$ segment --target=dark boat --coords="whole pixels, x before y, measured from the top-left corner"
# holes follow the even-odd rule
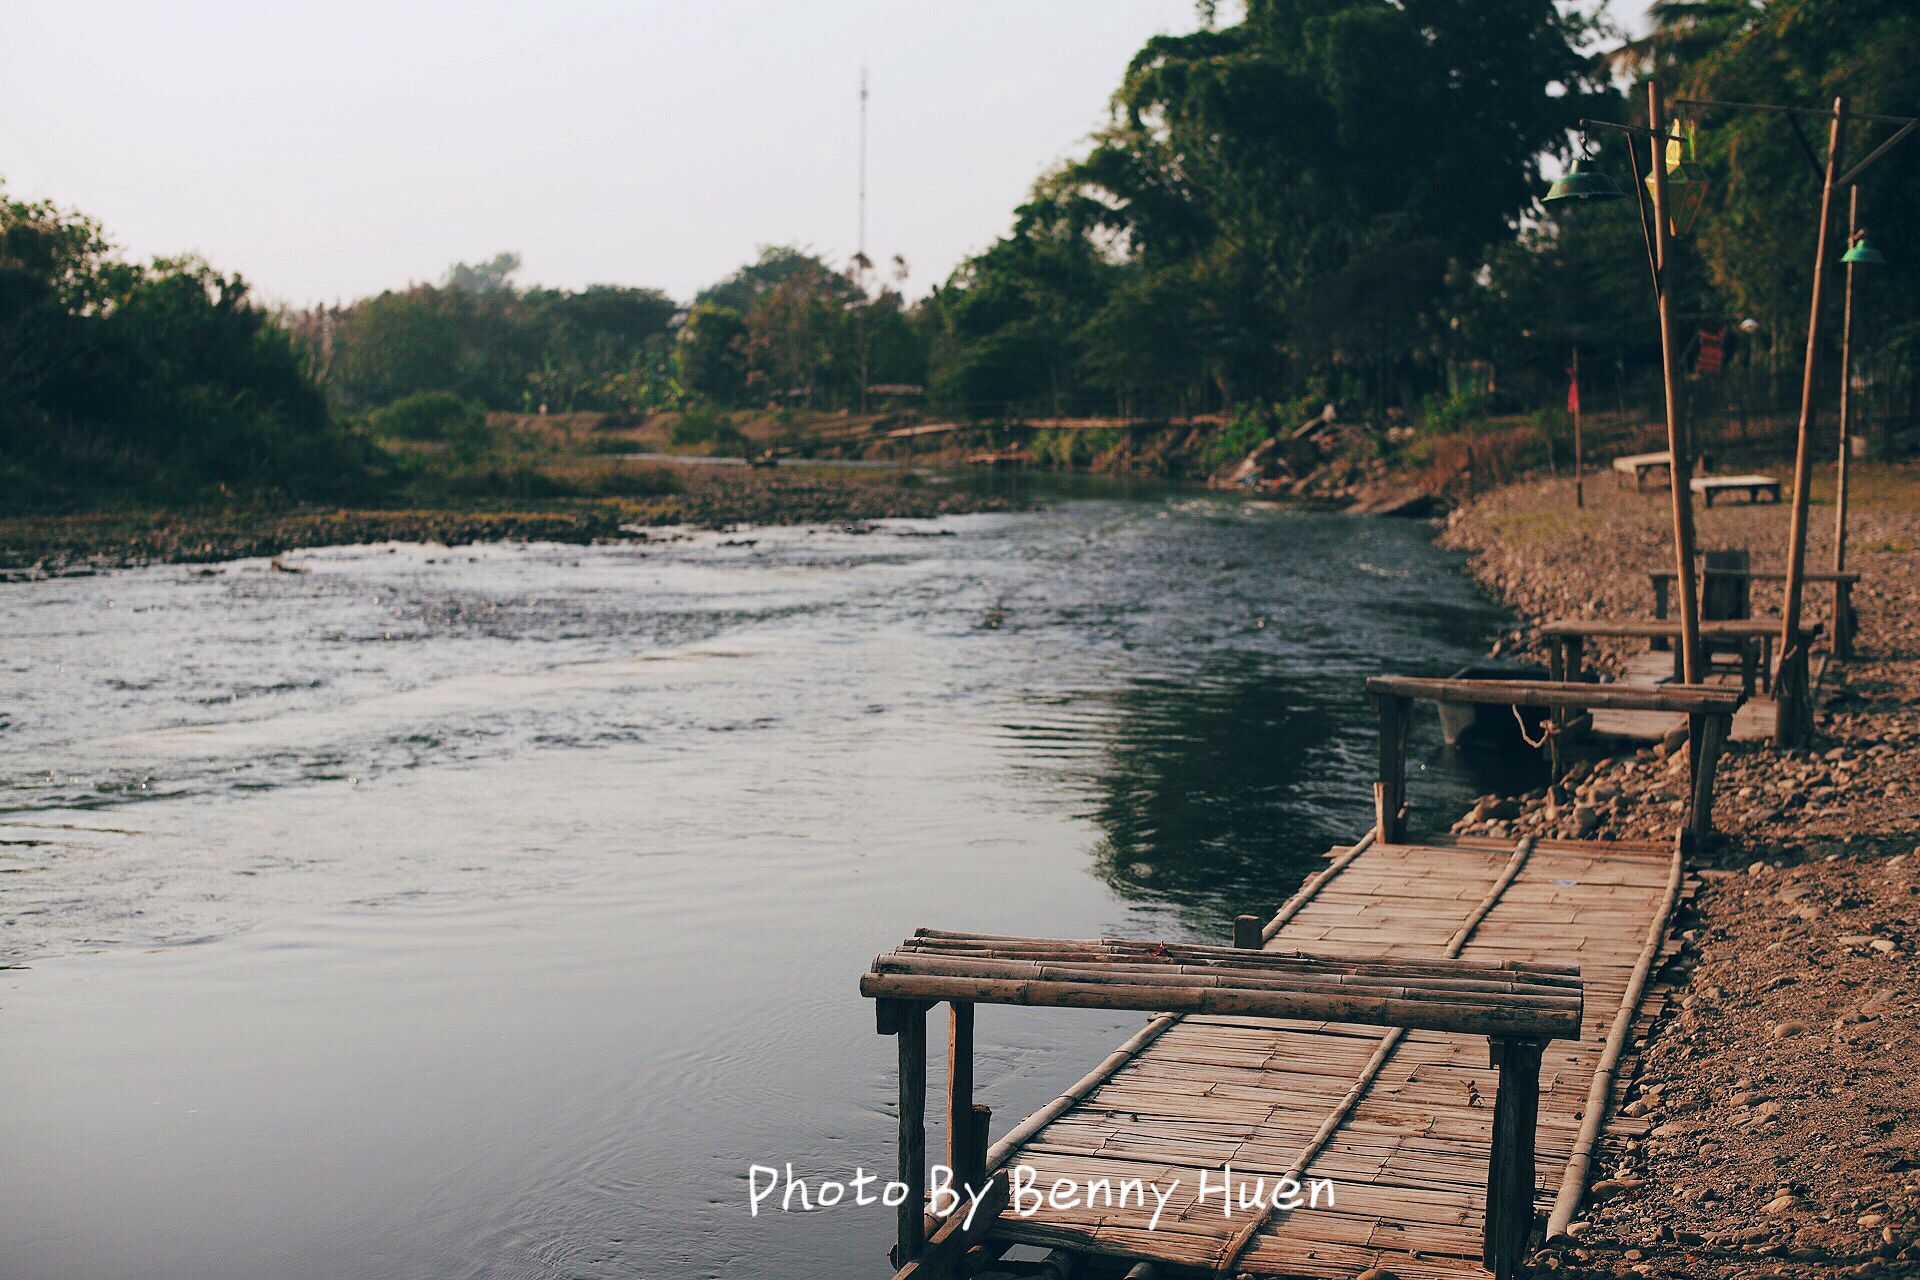
[[[1538,741],[1547,717],[1546,708],[1519,707],[1520,719],[1516,719],[1512,706],[1488,703],[1439,701],[1436,705],[1447,745],[1486,750],[1510,750],[1527,746],[1521,732],[1521,720],[1525,725],[1525,737]],[[1455,671],[1450,678],[1461,680],[1546,680],[1550,675],[1545,668],[1536,664],[1485,658]]]

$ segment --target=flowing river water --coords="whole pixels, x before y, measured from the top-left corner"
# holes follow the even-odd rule
[[[1227,939],[1236,912],[1272,910],[1331,847],[1369,826],[1375,737],[1360,681],[1380,669],[1441,673],[1481,653],[1504,620],[1415,522],[1362,521],[1186,493],[1109,491],[1061,498],[1033,513],[702,535],[641,545],[361,546],[290,553],[284,573],[258,560],[0,585],[0,947],[18,966],[0,972],[0,1275],[12,1280],[884,1275],[892,1212],[882,1207],[749,1215],[748,1167],[758,1162],[819,1179],[893,1167],[893,1050],[855,986],[870,958],[919,925],[1008,933]],[[1002,1131],[1080,1075],[1143,1020],[1133,1015],[982,1009],[977,1086]],[[1415,721],[1415,821],[1443,825],[1491,782],[1441,745],[1430,713]]]

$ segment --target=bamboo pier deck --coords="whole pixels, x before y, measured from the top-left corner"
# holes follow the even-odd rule
[[[1483,1037],[1291,1020],[1163,1014],[1158,1035],[1091,1091],[997,1157],[1001,1169],[1028,1164],[1044,1189],[1055,1179],[1138,1178],[1179,1188],[1153,1231],[1148,1208],[1041,1209],[1029,1217],[1002,1215],[991,1238],[1158,1263],[1161,1275],[1210,1274],[1336,1278],[1379,1267],[1404,1280],[1484,1277],[1482,1238],[1497,1074]],[[1577,963],[1587,996],[1581,1038],[1547,1046],[1540,1076],[1535,1203],[1545,1208],[1560,1191],[1604,1051],[1651,935],[1665,917],[1677,874],[1675,850],[1646,844],[1544,841],[1520,844],[1465,838],[1436,844],[1375,844],[1347,851],[1285,907],[1265,949],[1410,957],[1445,955],[1451,939],[1463,960]],[[1217,1186],[1226,1164],[1237,1181],[1301,1169],[1299,1180],[1332,1179],[1337,1205],[1274,1213],[1256,1225],[1253,1209],[1223,1216],[1217,1193],[1201,1208],[1194,1196],[1203,1169]],[[1652,998],[1626,1014],[1631,1046],[1652,1020]],[[1610,1106],[1610,1135],[1645,1129]],[[1607,1086],[1616,1096],[1632,1073],[1621,1069]]]
[[[1668,712],[1595,710],[1591,732],[1597,736],[1654,742],[1676,729],[1686,728],[1687,716]],[[1758,692],[1734,714],[1730,736],[1732,742],[1771,741],[1775,732],[1776,704],[1772,697]],[[1660,651],[1635,653],[1626,662],[1621,681],[1628,684],[1653,685],[1671,680],[1672,654]],[[1810,655],[1809,682],[1817,696],[1831,656],[1822,650]],[[1739,687],[1739,674],[1722,667],[1709,674],[1707,682]]]

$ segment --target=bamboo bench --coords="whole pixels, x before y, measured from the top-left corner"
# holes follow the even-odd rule
[[[1623,476],[1632,476],[1637,490],[1642,489],[1648,472],[1663,469],[1671,471],[1672,455],[1669,450],[1639,454],[1619,456],[1612,459],[1611,466],[1617,481]]]
[[[1573,682],[1584,680],[1584,641],[1588,638],[1640,638],[1673,642],[1681,636],[1681,625],[1677,619],[1560,619],[1543,624],[1538,633],[1549,645],[1549,668],[1556,679]],[[1701,620],[1698,630],[1706,652],[1722,647],[1741,656],[1741,684],[1743,695],[1753,696],[1758,686],[1767,684],[1765,676],[1773,670],[1773,645],[1782,628],[1779,619],[1743,619]],[[1802,665],[1812,640],[1822,632],[1821,623],[1811,623],[1801,626],[1795,653]],[[1677,644],[1672,645],[1674,681],[1683,677],[1683,652]],[[1781,664],[1785,666],[1789,657],[1783,654]]]
[[[1750,504],[1758,502],[1762,494],[1767,495],[1772,503],[1781,501],[1781,482],[1775,477],[1755,473],[1752,474],[1693,477],[1690,481],[1690,490],[1702,496],[1704,506],[1711,507],[1716,496],[1732,493],[1745,493]]]
[[[1844,659],[1850,658],[1857,625],[1850,602],[1851,589],[1862,577],[1858,572],[1809,570],[1803,572],[1803,583],[1833,583],[1835,598],[1835,625],[1832,640],[1834,657]],[[1763,570],[1715,567],[1710,565],[1702,571],[1703,581],[1719,580],[1739,585],[1744,603],[1745,589],[1753,582],[1785,582],[1788,575],[1784,570]],[[1654,598],[1654,617],[1658,620],[1668,619],[1670,594],[1677,574],[1671,569],[1648,571]]]
[[[1535,1139],[1542,1049],[1549,1040],[1580,1038],[1585,998],[1577,966],[1515,961],[1350,957],[1261,950],[1259,919],[1245,916],[1252,929],[1237,927],[1235,948],[1118,940],[1060,940],[918,931],[893,951],[877,957],[860,982],[861,994],[875,1000],[878,1031],[897,1036],[899,1067],[899,1181],[911,1189],[927,1186],[925,1145],[926,1011],[937,1002],[950,1004],[948,1153],[955,1185],[988,1186],[985,1109],[972,1103],[974,1006],[979,1003],[1309,1020],[1487,1036],[1498,1075],[1488,1179],[1483,1260],[1500,1280],[1516,1273],[1534,1226]],[[897,1207],[896,1277],[950,1276],[962,1251],[981,1240],[1006,1202],[1005,1179],[994,1178],[991,1196],[969,1229],[959,1213],[932,1221],[912,1194]]]
[[[1464,680],[1379,676],[1367,678],[1366,687],[1379,716],[1379,779],[1376,785],[1376,828],[1382,841],[1401,842],[1406,838],[1406,753],[1412,700],[1419,699],[1549,708],[1546,746],[1550,755],[1552,780],[1557,783],[1567,772],[1566,740],[1590,729],[1592,709],[1666,712],[1687,715],[1691,802],[1685,830],[1696,840],[1710,834],[1714,773],[1731,731],[1733,715],[1745,700],[1741,692],[1714,686],[1663,685],[1649,686],[1564,682]]]

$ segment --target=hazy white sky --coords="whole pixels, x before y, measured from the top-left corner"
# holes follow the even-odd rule
[[[574,0],[560,3],[255,0],[0,0],[0,174],[16,197],[50,198],[96,217],[130,257],[192,252],[248,277],[265,298],[296,303],[343,299],[440,276],[449,263],[520,251],[523,282],[575,287],[594,282],[657,286],[683,299],[752,258],[761,243],[799,243],[841,262],[856,248],[859,69],[870,67],[868,251],[877,261],[903,254],[917,295],[1002,233],[1031,182],[1098,127],[1128,59],[1151,34],[1196,27],[1193,0]]]
[[[892,0],[579,0],[550,4],[335,0],[323,5],[231,0],[0,0],[0,175],[17,197],[49,197],[92,214],[133,257],[191,250],[250,278],[265,296],[297,302],[343,298],[439,276],[450,262],[522,252],[524,281],[570,287],[600,281],[661,287],[682,299],[752,258],[759,243],[802,243],[839,262],[856,248],[859,67],[870,67],[868,250],[877,259],[905,255],[917,294],[1002,232],[1032,180],[1097,127],[1128,59],[1151,34],[1196,26],[1192,0],[984,0],[939,4]]]

